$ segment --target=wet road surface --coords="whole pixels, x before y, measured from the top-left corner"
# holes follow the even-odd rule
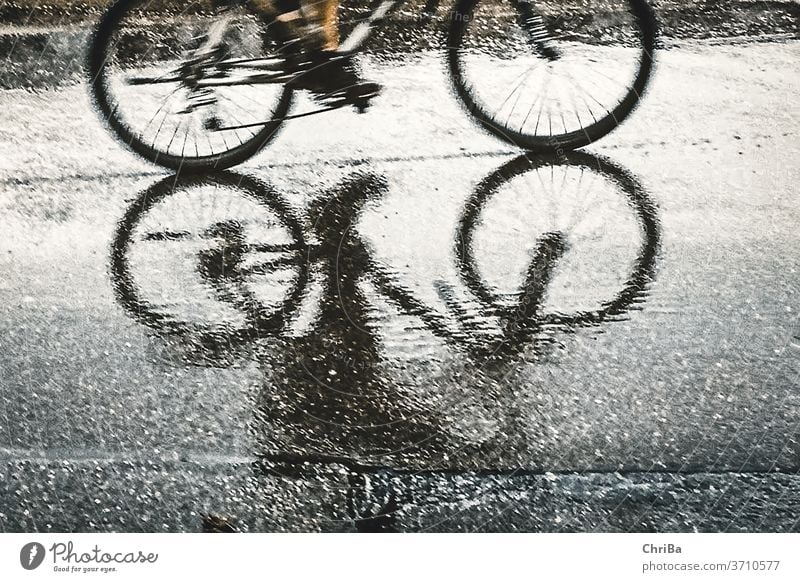
[[[561,159],[529,159],[476,130],[448,94],[445,75],[432,54],[370,69],[388,87],[367,116],[344,111],[290,123],[271,147],[232,173],[178,182],[116,145],[96,118],[83,85],[0,92],[7,122],[1,129],[0,258],[0,472],[0,528],[5,531],[199,531],[213,526],[202,515],[222,516],[241,530],[416,530],[587,531],[797,530],[800,511],[798,249],[796,78],[783,74],[800,50],[796,42],[734,45],[687,43],[662,53],[652,89],[634,117],[588,152]]]

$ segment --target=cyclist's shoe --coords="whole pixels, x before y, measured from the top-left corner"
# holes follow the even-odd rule
[[[318,51],[310,60],[297,70],[289,86],[296,89],[307,89],[317,101],[326,104],[353,104],[361,113],[367,108],[370,100],[380,93],[381,86],[377,83],[363,79],[359,76],[355,65],[350,57],[341,55],[332,51]]]

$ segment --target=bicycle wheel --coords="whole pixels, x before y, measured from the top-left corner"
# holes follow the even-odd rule
[[[636,177],[607,159],[582,152],[571,152],[564,155],[537,156],[523,155],[513,159],[481,181],[465,207],[459,223],[454,251],[460,276],[480,303],[483,312],[495,314],[521,326],[571,328],[598,324],[619,318],[642,301],[653,278],[660,241],[660,228],[656,208]],[[551,248],[548,265],[531,263],[547,246]]]
[[[307,249],[302,227],[289,206],[272,187],[251,177],[224,172],[210,175],[170,176],[145,189],[129,208],[119,223],[112,242],[110,271],[116,299],[129,316],[163,336],[179,337],[184,343],[198,347],[202,360],[222,359],[228,348],[283,333],[296,314],[308,281]]]
[[[93,95],[101,113],[116,136],[131,149],[151,162],[176,170],[222,169],[243,162],[273,139],[290,106],[292,93],[281,84],[252,82],[258,72],[258,68],[246,69],[247,64],[277,62],[264,24],[243,6],[228,6],[223,11],[203,8],[208,5],[197,1],[184,3],[143,0],[118,0],[103,16],[92,40],[89,56],[89,70]],[[219,42],[212,42],[209,38],[215,22],[219,31]]]
[[[483,128],[501,139],[531,151],[546,153],[582,147],[604,136],[617,127],[633,110],[641,98],[652,72],[656,34],[654,10],[643,0],[459,0],[453,12],[449,31],[447,55],[450,74],[458,97]]]

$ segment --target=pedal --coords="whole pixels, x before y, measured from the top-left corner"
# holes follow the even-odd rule
[[[350,103],[344,90],[325,94],[316,93],[312,91],[310,94],[313,100],[320,104],[333,108],[342,107]]]
[[[371,100],[379,94],[379,91],[372,91],[368,93],[350,93],[346,90],[341,90],[331,94],[321,95],[312,93],[312,98],[319,103],[334,108],[352,105],[358,113],[365,113],[371,104]]]
[[[371,101],[380,94],[380,87],[376,85],[373,87],[369,87],[368,91],[361,92],[350,97],[352,104],[358,113],[361,114],[365,113],[371,105]]]
[[[369,108],[371,104],[371,100],[379,94],[379,92],[374,92],[367,95],[361,95],[351,100],[352,106],[356,109],[357,113],[361,114],[366,113]]]

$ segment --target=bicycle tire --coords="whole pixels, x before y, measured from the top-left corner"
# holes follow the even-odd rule
[[[257,132],[249,139],[226,151],[209,155],[188,156],[171,154],[159,150],[139,137],[136,132],[126,125],[117,112],[121,110],[121,105],[115,103],[109,92],[107,76],[110,44],[123,18],[141,4],[150,0],[116,0],[103,15],[91,39],[88,57],[88,70],[91,93],[101,115],[113,134],[129,149],[151,162],[166,168],[184,173],[211,170],[223,170],[244,162],[262,149],[275,138],[292,104],[292,90],[284,86],[274,110],[271,122],[265,124],[262,130]]]
[[[132,242],[131,237],[134,230],[151,209],[175,193],[209,185],[226,187],[275,213],[293,240],[298,256],[306,257],[308,250],[301,224],[289,205],[273,187],[253,177],[229,172],[219,172],[211,174],[192,174],[168,176],[144,190],[128,208],[116,227],[111,246],[109,271],[116,301],[130,317],[163,336],[179,336],[196,335],[201,338],[200,344],[234,346],[278,333],[290,322],[297,312],[310,278],[307,261],[299,261],[296,279],[278,309],[268,313],[261,305],[251,305],[245,326],[234,329],[213,324],[199,325],[180,320],[150,304],[145,298],[130,267],[128,256]]]
[[[504,141],[535,153],[551,153],[580,148],[600,139],[615,129],[631,114],[641,100],[652,74],[657,34],[657,26],[654,11],[645,0],[625,0],[638,32],[641,52],[637,71],[628,91],[616,105],[603,116],[587,126],[560,134],[547,136],[532,134],[506,126],[493,117],[488,108],[475,93],[465,74],[465,66],[462,59],[467,28],[473,20],[476,9],[482,1],[486,5],[488,0],[459,0],[452,11],[447,39],[446,58],[452,85],[458,99],[481,128]]]
[[[482,278],[474,253],[473,239],[476,226],[481,220],[481,216],[488,203],[503,186],[515,178],[532,171],[551,166],[583,168],[600,176],[618,189],[636,218],[641,238],[641,242],[631,269],[621,289],[612,297],[604,301],[599,309],[568,314],[552,313],[543,315],[539,324],[567,328],[575,328],[598,325],[621,317],[639,303],[654,279],[658,255],[661,244],[661,230],[656,206],[638,179],[630,172],[607,158],[580,151],[567,153],[563,155],[537,155],[523,154],[509,161],[483,179],[476,187],[472,196],[465,205],[459,221],[453,248],[457,269],[462,280],[482,305],[486,312],[495,312],[499,301],[497,292]]]

